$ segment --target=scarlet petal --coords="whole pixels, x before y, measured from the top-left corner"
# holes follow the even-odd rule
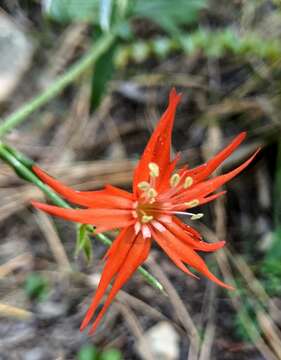
[[[126,210],[114,209],[68,209],[37,202],[31,202],[33,206],[48,213],[52,215],[83,224],[91,224],[101,228],[106,230],[117,228],[122,228],[127,226],[131,224],[135,221],[131,215],[131,211]]]
[[[162,247],[165,252],[170,256],[171,250],[175,252],[178,256],[181,261],[189,265],[219,285],[225,288],[232,290],[234,288],[231,286],[226,284],[220,280],[213,274],[209,270],[207,266],[203,260],[192,248],[185,244],[180,243],[176,237],[171,233],[169,231],[162,233],[153,230],[153,236],[158,244]]]
[[[120,189],[109,186],[108,185],[108,189],[96,191],[76,191],[60,182],[46,173],[42,169],[35,165],[32,169],[37,176],[45,183],[69,201],[76,204],[88,207],[101,207],[121,209],[128,209],[132,207],[132,195]]]
[[[105,189],[109,194],[117,196],[124,197],[130,200],[133,200],[133,194],[122,189],[120,189],[116,187],[109,184],[108,183],[105,187]]]
[[[260,149],[258,149],[251,157],[235,169],[227,173],[208,180],[197,184],[192,188],[187,190],[172,200],[176,203],[180,201],[183,202],[187,202],[196,199],[200,198],[205,197],[215,191],[221,186],[236,176],[248,166],[253,160],[256,156]]]
[[[184,223],[178,218],[175,215],[172,219],[174,223],[178,225],[184,232],[186,232],[192,237],[199,241],[203,240],[202,239],[202,235],[197,230],[190,226]]]
[[[180,257],[178,253],[171,244],[167,241],[166,241],[164,235],[163,237],[159,236],[157,232],[154,230],[152,230],[152,234],[154,239],[155,239],[158,244],[165,252],[175,264],[178,268],[190,276],[191,276],[198,279],[198,277],[194,274],[185,266]]]
[[[91,304],[81,325],[80,330],[83,331],[88,325],[96,310],[96,309],[105,293],[108,286],[113,278],[119,270],[127,256],[136,236],[135,237],[133,226],[122,230],[111,246],[110,251],[110,256],[107,261],[102,274],[98,287],[94,296]]]
[[[176,167],[176,166],[180,159],[180,154],[177,154],[175,158],[171,161],[167,168],[164,172],[163,176],[161,176],[161,181],[158,185],[157,190],[159,192],[167,188],[169,185],[170,178]]]
[[[181,98],[181,95],[177,94],[175,89],[173,88],[170,93],[169,100],[169,104],[167,109],[161,118],[149,141],[137,166],[134,173],[133,188],[134,194],[137,194],[138,190],[137,186],[139,182],[143,181],[147,181],[149,174],[148,164],[151,162],[155,162],[159,166],[160,172],[160,180],[164,170],[170,163],[171,141],[171,137],[175,114],[177,106]]]
[[[220,241],[216,243],[208,243],[200,240],[200,239],[192,237],[191,234],[184,230],[182,229],[185,229],[174,222],[166,225],[167,229],[175,236],[174,243],[175,246],[183,252],[185,251],[185,244],[192,248],[196,250],[196,251],[211,252],[215,251],[221,248],[225,245],[225,241]]]
[[[93,334],[97,327],[101,319],[106,311],[110,305],[112,301],[120,289],[136,270],[146,259],[149,253],[151,245],[151,239],[144,239],[143,238],[141,242],[138,238],[142,236],[139,235],[134,242],[126,257],[119,271],[113,284],[112,288],[102,309],[98,315],[91,328],[89,334]]]
[[[211,159],[207,162],[202,170],[194,177],[194,181],[198,182],[203,180],[209,176],[224,160],[230,156],[246,137],[246,132],[242,132],[236,137],[234,139],[230,144]]]
[[[226,194],[226,191],[221,191],[221,192],[213,194],[214,195],[210,195],[206,197],[204,197],[201,199],[199,199],[200,206],[201,205],[211,202],[212,201],[213,201]]]

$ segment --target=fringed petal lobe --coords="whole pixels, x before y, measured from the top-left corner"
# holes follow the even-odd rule
[[[168,255],[169,257],[171,252],[171,248],[176,253],[181,261],[187,264],[195,269],[217,284],[225,288],[232,290],[234,288],[231,286],[226,284],[220,280],[213,274],[209,270],[203,259],[190,247],[187,245],[179,242],[177,238],[169,231],[162,233],[157,231],[153,231],[153,236],[156,241]]]
[[[136,236],[135,236],[133,227],[129,227],[121,231],[117,238],[114,241],[111,247],[111,255],[108,259],[104,268],[102,274],[98,287],[93,298],[90,306],[81,325],[80,330],[83,331],[87,327],[106,291],[106,290],[113,278],[119,270],[127,256]]]
[[[202,169],[196,176],[195,174],[194,180],[195,182],[199,182],[203,180],[209,176],[214,170],[218,168],[221,163],[232,154],[245,138],[246,136],[246,132],[242,132],[236,137],[234,139],[231,143],[216,155],[209,160]]]
[[[134,242],[128,253],[126,258],[117,274],[110,292],[102,309],[95,320],[90,330],[89,334],[93,334],[97,327],[101,319],[109,306],[120,289],[136,270],[146,259],[149,253],[151,245],[151,239],[145,238],[147,239],[137,239],[142,236],[140,234]]]
[[[83,224],[89,224],[93,225],[97,227],[96,232],[104,231],[117,228],[122,228],[130,225],[135,221],[132,216],[130,210],[110,209],[68,209],[37,202],[33,201],[32,204],[33,206],[50,214],[64,219],[76,222]]]
[[[137,194],[138,190],[137,185],[142,181],[147,181],[149,174],[148,164],[151,162],[157,163],[159,167],[160,172],[160,176],[163,174],[163,170],[169,165],[170,161],[172,127],[173,129],[174,118],[177,106],[181,98],[181,95],[177,94],[175,89],[173,88],[170,93],[169,100],[169,104],[167,109],[161,118],[149,141],[137,166],[134,173],[133,186],[134,194]]]
[[[236,176],[248,166],[253,160],[256,156],[260,149],[258,149],[251,157],[235,169],[227,173],[194,185],[193,187],[189,189],[184,191],[178,195],[173,198],[174,203],[182,202],[186,202],[203,197],[205,197],[210,194],[217,190],[217,189]]]
[[[46,173],[41,168],[37,166],[33,166],[33,170],[36,175],[45,183],[58,193],[71,202],[82,206],[89,207],[98,207],[128,209],[132,208],[132,195],[120,189],[115,188],[111,186],[103,190],[95,191],[76,191],[60,182]]]

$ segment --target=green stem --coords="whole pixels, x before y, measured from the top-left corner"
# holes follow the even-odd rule
[[[37,96],[25,104],[5,119],[0,126],[0,138],[12,129],[21,123],[33,112],[38,109],[49,101],[61,92],[65,87],[71,83],[82,74],[85,70],[93,65],[97,60],[113,43],[115,39],[116,35],[115,33],[107,33],[99,39],[84,57],[76,63],[70,67],[68,71],[61,76],[51,85],[47,89]]]
[[[8,146],[0,142],[0,158],[13,168],[18,175],[22,178],[32,183],[38,187],[53,203],[61,207],[68,208],[72,208],[69,204],[62,199],[46,185],[33,173],[31,169],[25,166],[21,161],[23,159],[27,164],[31,164],[33,162],[22,154]],[[164,289],[161,283],[146,270],[141,266],[137,269],[140,273],[149,284],[163,293],[165,293]],[[94,234],[95,237],[106,246],[111,246],[112,242],[106,235],[102,234]],[[90,233],[94,231],[93,227],[90,225],[88,225]]]
[[[70,208],[70,206],[54,192],[47,186],[29,169],[25,166],[11,153],[7,149],[4,144],[0,143],[0,157],[13,168],[18,175],[22,178],[36,185],[52,202],[61,207]]]

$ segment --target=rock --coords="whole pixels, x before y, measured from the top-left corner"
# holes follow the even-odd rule
[[[47,349],[39,347],[35,347],[35,348],[28,350],[23,354],[21,355],[23,356],[22,359],[25,360],[46,360],[50,359],[52,355],[50,353]]]
[[[0,55],[1,53],[0,62],[0,103],[7,99],[16,86],[24,72],[26,71],[30,63],[33,47],[31,43],[27,38],[21,29],[17,27],[13,21],[4,13],[0,11]]]
[[[63,303],[64,302],[58,303],[60,302],[47,301],[46,301],[39,303],[37,306],[38,315],[40,319],[45,320],[50,320],[65,316],[65,315],[67,311],[67,304]]]
[[[149,347],[153,355],[155,360],[177,360],[179,357],[179,342],[180,338],[178,334],[175,330],[174,327],[167,322],[163,321],[158,323],[147,331],[144,336],[146,341],[149,345]],[[143,346],[141,343],[137,343],[137,347],[141,355]]]

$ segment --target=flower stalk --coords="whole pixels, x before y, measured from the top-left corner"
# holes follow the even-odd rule
[[[13,168],[17,175],[27,181],[32,183],[36,186],[56,205],[65,208],[71,209],[71,206],[58,195],[48,186],[43,183],[32,171],[29,167],[33,164],[32,160],[31,160],[21,153],[11,147],[0,142],[0,158],[10,166]],[[164,294],[166,294],[163,285],[152,275],[145,269],[141,265],[138,269],[138,271],[142,276],[151,286],[160,291]],[[106,246],[109,247],[111,246],[112,242],[107,236],[101,233],[102,234],[93,234],[97,239]],[[94,233],[94,229],[92,225],[87,225],[87,230],[92,233]]]

